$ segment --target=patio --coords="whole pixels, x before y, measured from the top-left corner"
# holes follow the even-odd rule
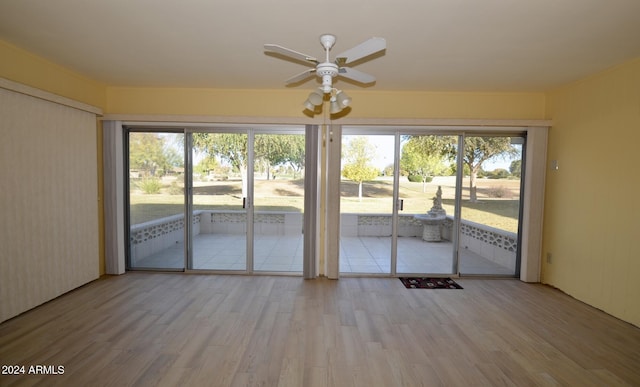
[[[221,271],[246,271],[246,243],[245,236],[241,234],[197,234],[193,240],[194,269]],[[391,237],[356,236],[354,237],[342,237],[340,241],[340,273],[345,274],[379,274],[390,273]],[[451,274],[453,243],[446,241],[432,243],[426,242],[418,237],[402,237],[398,239],[397,273],[428,274]],[[286,273],[302,273],[303,237],[299,236],[283,235],[258,235],[254,242],[254,271]],[[180,242],[137,261],[136,269],[182,269],[184,265],[184,244]],[[470,275],[514,275],[513,271],[466,249],[460,249],[460,273]]]

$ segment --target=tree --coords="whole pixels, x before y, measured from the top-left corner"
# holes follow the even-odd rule
[[[394,168],[395,168],[394,164],[388,164],[383,170],[383,175],[386,176],[393,176],[394,174]],[[402,171],[400,175],[402,176]]]
[[[143,171],[144,176],[151,177],[162,176],[175,167],[179,167],[183,165],[182,159],[178,153],[178,151],[169,144],[158,133],[139,133],[135,132],[130,134],[129,139],[129,165],[130,169],[137,169]]]
[[[516,160],[512,161],[509,168],[509,172],[514,176],[520,178],[521,176],[521,168],[522,164],[521,160]]]
[[[211,157],[216,156],[230,164],[234,170],[240,172],[242,181],[242,194],[246,198],[247,192],[248,135],[240,133],[193,133],[193,146],[200,151],[206,152]],[[304,166],[304,136],[300,135],[259,134],[254,137],[254,159],[265,161],[268,175],[271,166],[283,163],[289,163],[300,171]]]
[[[348,144],[343,154],[344,165],[342,169],[342,175],[348,179],[358,183],[359,187],[359,201],[362,201],[362,185],[363,181],[373,180],[378,174],[378,170],[369,164],[375,154],[375,147],[371,146],[366,137],[359,136],[353,138]]]
[[[283,161],[291,166],[294,171],[294,179],[296,175],[301,176],[303,171],[305,167],[305,154],[306,150],[305,143],[305,137],[301,135],[290,135],[284,140],[287,140],[289,150],[286,155]]]
[[[426,183],[429,178],[444,173],[447,167],[443,162],[444,157],[440,151],[436,152],[425,152],[420,137],[411,136],[403,147],[400,162],[400,166],[402,170],[406,170],[411,175],[415,175],[420,176],[423,184],[423,192],[426,192]]]
[[[278,134],[274,135],[268,134],[261,134],[255,136],[254,150],[256,159],[260,159],[266,161],[267,178],[268,180],[271,167],[281,164],[288,164],[294,171],[294,175],[301,173],[304,168],[305,154],[305,137],[302,135],[294,135]]]
[[[466,137],[463,155],[463,164],[469,171],[470,202],[477,202],[477,186],[476,182],[478,173],[481,169],[484,162],[494,157],[512,155],[517,153],[517,149],[511,145],[511,137]],[[457,136],[421,136],[419,141],[420,145],[427,153],[440,154],[448,156],[451,160],[455,160],[457,153]]]
[[[240,172],[242,181],[242,194],[244,198],[248,196],[247,187],[247,135],[238,133],[193,133],[193,146],[200,151],[205,152],[211,157],[216,156],[230,164],[234,171]]]
[[[517,150],[511,145],[511,139],[508,137],[466,137],[465,141],[464,150],[463,162],[470,167],[470,179],[469,183],[470,193],[470,202],[477,202],[477,187],[476,180],[478,172],[480,171],[483,163],[494,157],[516,154]]]
[[[509,171],[503,168],[497,168],[492,171],[488,173],[487,172],[487,177],[491,179],[504,179],[509,177]]]
[[[194,170],[201,174],[205,175],[209,173],[219,167],[219,164],[217,160],[213,157],[209,155],[208,155],[198,163],[199,164],[194,167]]]

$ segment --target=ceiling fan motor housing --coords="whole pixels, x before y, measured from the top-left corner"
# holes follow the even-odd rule
[[[332,89],[332,79],[338,75],[338,67],[335,63],[326,62],[325,63],[321,63],[317,65],[316,70],[316,74],[322,77],[322,89],[324,93],[330,93]]]

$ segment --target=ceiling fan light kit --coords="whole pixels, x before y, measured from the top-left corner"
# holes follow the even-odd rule
[[[265,44],[263,49],[316,66],[313,68],[305,71],[285,81],[285,84],[289,85],[305,81],[315,75],[321,78],[322,83],[320,87],[311,92],[308,98],[303,104],[307,110],[313,111],[324,103],[324,95],[329,95],[330,113],[335,115],[351,104],[351,98],[344,92],[333,87],[333,79],[339,77],[349,79],[364,84],[370,84],[377,80],[373,76],[351,68],[346,65],[387,49],[386,42],[383,38],[374,37],[338,55],[332,63],[329,58],[329,53],[336,41],[336,36],[329,34],[320,35],[320,42],[325,50],[325,62],[319,62],[316,58],[306,54],[298,52],[276,44]]]
[[[337,91],[335,97],[336,98],[338,103],[344,106],[344,107],[349,106],[352,100],[344,91]]]
[[[324,97],[324,92],[320,89],[315,89],[314,91],[309,94],[308,100],[311,104],[315,106],[319,106],[323,103]]]

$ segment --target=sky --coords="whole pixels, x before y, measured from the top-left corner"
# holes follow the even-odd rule
[[[376,149],[376,153],[372,163],[381,170],[393,163],[394,145],[394,135],[367,135],[369,141]],[[498,168],[509,169],[511,162],[515,159],[511,158],[497,157],[484,162],[483,169],[486,171],[492,171]],[[180,148],[182,146],[181,142],[175,139],[177,135],[173,134],[162,134],[161,136],[166,137],[171,145]],[[194,164],[196,165],[206,156],[202,153],[196,152],[194,155]],[[343,148],[348,142],[350,137],[355,137],[352,135],[343,135]],[[521,144],[514,145],[521,150]],[[520,152],[516,159],[522,156]]]
[[[394,145],[394,135],[368,135],[369,143],[376,147],[376,154],[372,162],[377,168],[382,169],[393,163]],[[498,168],[509,170],[510,165],[514,158],[498,156],[500,157],[494,157],[483,164],[483,169],[486,171],[492,171]],[[351,135],[343,135],[343,148],[348,142],[350,137],[356,137]],[[520,143],[513,146],[515,146],[521,149]],[[521,151],[518,156],[515,159],[521,158]]]

